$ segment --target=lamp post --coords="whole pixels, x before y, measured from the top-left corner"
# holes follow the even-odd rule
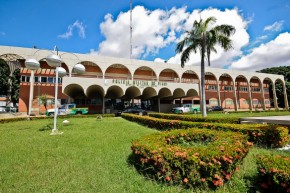
[[[34,82],[34,71],[38,69],[40,67],[40,63],[35,59],[29,59],[25,61],[25,65],[27,69],[28,68],[31,72],[30,83],[30,90],[29,101],[28,112],[28,116],[31,116],[32,105],[33,101]]]
[[[66,75],[66,71],[64,68],[60,67],[62,62],[58,55],[57,55],[53,54],[46,57],[46,61],[49,66],[57,68],[55,70],[56,74],[55,85],[55,101],[54,118],[54,126],[50,135],[56,135],[61,134],[64,132],[59,132],[56,125],[57,121],[57,117],[58,111],[57,103],[58,87],[58,78]],[[58,50],[57,53],[58,54]]]

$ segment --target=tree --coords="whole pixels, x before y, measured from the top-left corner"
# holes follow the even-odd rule
[[[216,53],[217,51],[214,46],[219,44],[223,49],[227,51],[232,48],[232,42],[230,36],[235,33],[235,28],[230,25],[220,25],[213,27],[212,26],[216,21],[216,17],[209,17],[204,22],[201,18],[199,21],[194,21],[192,29],[190,31],[186,31],[186,37],[181,41],[177,44],[176,51],[177,53],[181,53],[181,67],[184,67],[185,62],[189,61],[190,53],[199,51],[201,56],[201,98],[202,116],[205,117],[207,116],[206,111],[205,82],[205,58],[207,58],[209,67],[210,65],[210,55],[212,51]]]
[[[16,69],[11,77],[10,75],[9,77],[9,67],[4,60],[0,59],[0,75],[1,73],[0,80],[0,95],[7,95],[9,90],[9,87],[11,86],[11,101],[14,105],[15,106],[17,102],[18,104],[19,98],[20,80],[20,69]],[[9,79],[12,81],[10,81],[12,85],[11,85],[9,85]]]
[[[40,101],[42,105],[43,104],[45,108],[46,112],[47,110],[47,102],[49,98],[47,94],[43,94],[37,97]]]

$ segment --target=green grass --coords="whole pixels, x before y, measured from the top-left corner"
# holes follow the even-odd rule
[[[180,187],[169,186],[155,182],[139,174],[134,167],[128,164],[128,158],[131,152],[130,148],[132,140],[144,135],[153,133],[157,131],[146,128],[135,123],[129,122],[121,118],[105,118],[101,121],[94,118],[68,118],[70,125],[65,126],[60,123],[64,120],[59,118],[58,122],[59,128],[65,134],[57,136],[50,136],[50,130],[38,131],[48,125],[52,125],[52,119],[13,122],[13,123],[0,124],[0,192],[6,193],[11,192],[97,192],[105,193],[134,192],[154,193],[174,192],[203,192],[203,190],[185,190]],[[253,184],[256,173],[256,166],[254,160],[255,155],[260,152],[267,153],[270,151],[253,148],[245,159],[240,171],[234,176],[230,182],[215,192],[245,192],[249,190]]]
[[[290,115],[290,111],[266,111],[262,112],[258,111],[247,112],[239,111],[237,112],[228,112],[228,114],[225,114],[221,112],[208,112],[208,117],[242,117],[252,117],[269,116],[279,116]],[[201,116],[201,114],[196,114],[199,116]],[[194,113],[193,116],[196,116]]]

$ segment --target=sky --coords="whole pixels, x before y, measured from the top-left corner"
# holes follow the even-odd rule
[[[166,62],[173,65],[180,65],[180,55],[175,52],[177,43],[185,37],[184,32],[191,29],[194,21],[214,16],[218,21],[212,25],[228,24],[234,26],[236,30],[235,34],[231,36],[233,48],[226,52],[217,45],[217,53],[211,53],[211,67],[250,71],[255,71],[272,67],[290,65],[290,0],[201,0],[132,0],[132,58],[158,62]],[[40,0],[0,0],[0,45],[53,50],[55,45],[60,51],[87,54],[95,54],[114,57],[130,58],[130,0]],[[200,53],[192,53],[186,65],[200,65]]]

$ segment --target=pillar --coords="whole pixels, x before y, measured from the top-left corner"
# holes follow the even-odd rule
[[[218,106],[222,106],[221,101],[220,91],[219,80],[217,80],[217,87],[218,101]]]
[[[273,92],[273,96],[274,106],[275,110],[278,110],[278,106],[276,93],[275,82],[273,82],[273,88],[272,86]]]
[[[234,106],[236,112],[238,109],[237,100],[236,89],[235,82],[233,79],[233,84],[234,98]]]
[[[250,82],[248,83],[248,87],[249,101],[249,108],[251,112],[253,109],[252,96],[250,84]]]
[[[262,86],[260,86],[262,98],[262,106],[263,110],[266,110],[265,100],[264,91],[263,82],[259,84]]]
[[[285,110],[288,110],[289,108],[288,100],[287,95],[286,85],[284,81],[283,86],[283,90],[284,98]]]
[[[160,114],[160,98],[158,98],[158,111]]]

